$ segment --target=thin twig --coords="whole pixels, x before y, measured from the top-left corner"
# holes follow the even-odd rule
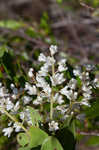
[[[89,6],[81,1],[80,4],[82,6],[86,8],[91,10],[92,11],[96,10],[92,7],[90,6]]]
[[[95,136],[99,136],[99,133],[97,132],[90,132],[78,131],[77,133],[82,135]]]

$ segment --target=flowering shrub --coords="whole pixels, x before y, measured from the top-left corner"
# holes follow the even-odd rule
[[[85,117],[81,111],[89,107],[91,109],[95,92],[95,90],[99,89],[99,78],[95,75],[94,71],[96,70],[95,66],[87,65],[81,67],[77,66],[74,68],[70,65],[66,59],[62,59],[57,62],[55,58],[55,54],[57,53],[57,46],[51,45],[49,49],[50,53],[50,56],[45,56],[42,52],[38,58],[38,60],[40,63],[40,68],[37,73],[34,68],[29,69],[28,75],[28,79],[25,84],[24,88],[20,87],[17,88],[15,84],[11,82],[10,89],[8,89],[0,82],[0,112],[7,115],[9,119],[8,127],[3,129],[4,136],[10,137],[13,132],[18,132],[17,140],[21,147],[17,150],[30,150],[34,148],[44,150],[61,150],[66,149],[67,143],[68,145],[68,141],[69,135],[72,142],[71,150],[73,150],[73,144],[75,144],[76,137],[76,133],[75,124],[76,120],[85,119]],[[65,135],[65,138],[61,137]],[[68,150],[70,149],[68,146]]]

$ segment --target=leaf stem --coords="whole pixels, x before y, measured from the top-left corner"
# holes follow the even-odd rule
[[[16,118],[11,115],[4,109],[3,110],[3,111],[10,119],[16,123],[27,133],[28,133],[28,130],[19,122],[18,122]]]

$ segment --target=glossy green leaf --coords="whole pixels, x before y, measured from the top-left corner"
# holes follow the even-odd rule
[[[70,123],[69,129],[72,133],[74,136],[75,138],[76,136],[76,129],[75,120],[72,120],[71,125]]]
[[[24,147],[25,145],[29,143],[29,138],[26,133],[19,133],[17,137],[17,140],[20,145]]]
[[[44,140],[48,137],[48,134],[39,128],[35,127],[31,127],[29,130],[30,137],[29,142],[29,147],[32,148],[36,147],[42,144]]]
[[[64,150],[75,150],[75,144],[76,142],[73,134],[71,133],[73,132],[69,132],[71,131],[67,128],[63,128],[63,129],[56,131],[56,136],[57,138],[60,142],[63,147]]]
[[[45,140],[42,145],[41,150],[63,150],[62,146],[61,145],[58,140],[54,137],[51,136],[46,139]]]

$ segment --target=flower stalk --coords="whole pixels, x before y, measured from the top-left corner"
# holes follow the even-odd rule
[[[17,121],[17,119],[10,114],[4,109],[3,110],[3,111],[10,119],[16,123],[27,133],[28,133],[28,131],[21,123]]]
[[[50,104],[50,120],[53,120],[53,110],[54,98],[53,99],[54,95],[54,92],[52,91]],[[52,68],[52,76],[54,76],[55,71],[55,67],[53,63]]]

